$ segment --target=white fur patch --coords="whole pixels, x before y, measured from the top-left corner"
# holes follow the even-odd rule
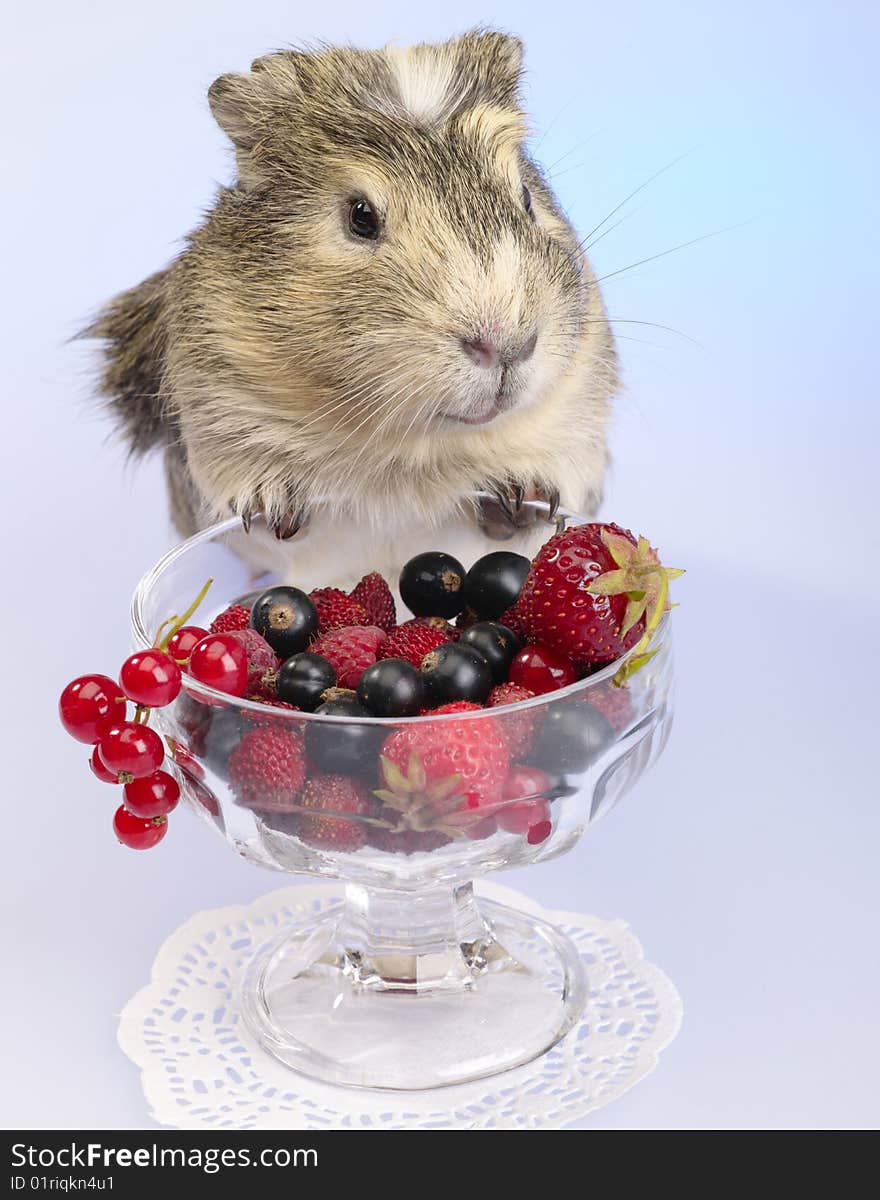
[[[455,103],[451,91],[453,81],[453,69],[451,61],[438,55],[427,55],[412,47],[389,47],[384,50],[392,67],[399,90],[403,107],[414,120],[427,122],[442,119]]]

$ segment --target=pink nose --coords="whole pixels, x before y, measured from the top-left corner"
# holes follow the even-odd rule
[[[500,364],[511,365],[527,361],[533,354],[537,341],[537,333],[533,333],[520,347],[509,350],[501,347],[496,342],[481,338],[471,339],[462,339],[461,345],[464,352],[478,367],[493,368]]]

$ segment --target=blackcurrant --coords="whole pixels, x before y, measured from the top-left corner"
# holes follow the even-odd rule
[[[245,730],[245,726],[239,711],[233,708],[218,708],[212,710],[209,724],[201,736],[201,756],[214,772],[225,778],[229,756],[238,744]]]
[[[336,685],[336,673],[334,667],[327,659],[320,655],[304,651],[290,657],[282,665],[278,671],[276,679],[276,690],[279,698],[307,711],[313,711],[321,702],[322,693]]]
[[[546,770],[556,772],[576,772],[585,770],[611,745],[615,737],[614,730],[603,714],[585,702],[564,705],[550,704],[528,756],[530,762]]]
[[[531,567],[529,559],[513,552],[497,551],[482,556],[469,570],[465,580],[464,591],[466,605],[480,617],[490,619],[499,616],[515,603]]]
[[[431,706],[435,707],[460,700],[483,704],[493,684],[492,672],[485,658],[473,648],[457,643],[446,643],[431,651],[422,659],[421,670],[426,688],[426,694]]]
[[[458,645],[465,645],[477,651],[487,662],[492,672],[494,682],[499,683],[506,681],[512,660],[520,648],[520,642],[516,635],[506,626],[498,622],[483,621],[469,627],[459,636]]]
[[[410,663],[400,658],[389,658],[378,661],[363,672],[357,688],[357,698],[373,715],[383,717],[407,717],[417,715],[424,705],[425,687],[422,673]]]
[[[308,760],[324,773],[335,774],[368,775],[376,771],[380,747],[388,731],[381,725],[371,727],[372,714],[359,702],[354,692],[338,689],[336,695],[322,703],[315,711],[316,715],[352,718],[347,721],[322,722],[309,720],[306,724],[305,744]]]
[[[437,551],[422,553],[409,560],[404,566],[399,579],[400,592],[405,604],[417,616],[436,616],[450,618],[461,612],[464,606],[463,586],[466,572],[462,564],[451,555]]]
[[[260,594],[254,602],[251,612],[251,624],[264,638],[280,658],[286,658],[305,649],[318,632],[318,614],[314,604],[306,594],[297,588],[279,585],[268,589]]]

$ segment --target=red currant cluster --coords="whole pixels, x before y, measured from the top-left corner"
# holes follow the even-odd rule
[[[134,653],[121,664],[118,682],[103,674],[80,675],[65,687],[58,702],[61,724],[74,739],[93,747],[90,762],[92,773],[102,782],[123,786],[123,801],[114,814],[113,827],[119,842],[133,849],[150,849],[165,837],[168,815],[178,805],[180,789],[176,779],[162,768],[166,751],[161,737],[148,725],[151,710],[171,704],[181,691],[182,667],[186,668],[195,649],[207,636],[206,630],[183,624],[203,598],[210,581],[185,616],[165,623],[152,648]],[[130,720],[128,708],[130,701],[136,707]]]

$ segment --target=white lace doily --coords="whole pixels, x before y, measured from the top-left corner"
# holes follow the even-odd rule
[[[470,1128],[474,1129],[561,1128],[622,1095],[655,1068],[659,1053],[677,1034],[684,1010],[677,989],[660,969],[644,960],[641,946],[624,922],[575,913],[547,911],[513,889],[494,884],[477,885],[480,895],[544,918],[562,929],[581,951],[588,976],[589,996],[582,1020],[559,1044],[536,1061],[486,1080],[435,1090],[409,1093],[344,1089],[308,1079],[281,1065],[258,1046],[235,1010],[238,978],[252,952],[288,922],[322,911],[340,898],[339,884],[316,883],[278,889],[249,905],[210,910],[194,915],[166,940],[154,962],[150,983],[128,1002],[119,1020],[118,1041],[129,1058],[140,1067],[143,1088],[154,1120],[180,1129]]]

